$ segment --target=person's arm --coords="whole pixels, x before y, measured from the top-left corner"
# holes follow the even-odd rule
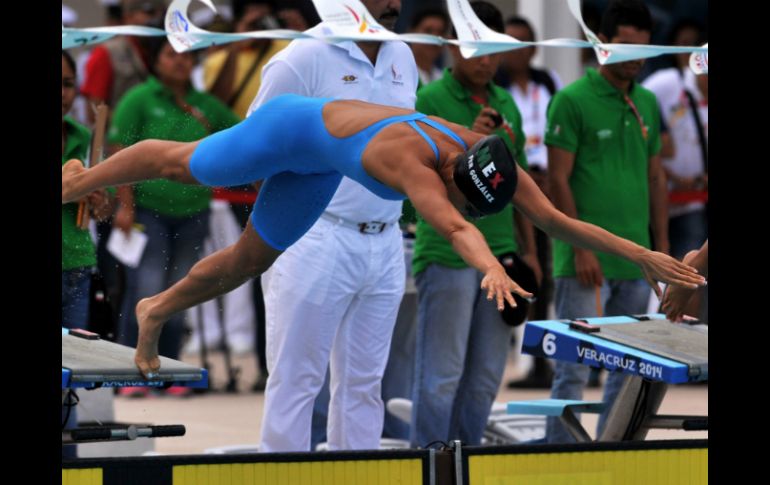
[[[135,144],[140,141],[143,135],[144,115],[144,102],[141,96],[137,95],[136,89],[132,89],[119,101],[114,111],[111,125],[108,133],[109,153],[113,155],[120,152],[125,148]],[[117,208],[113,220],[112,225],[127,235],[131,233],[135,220],[134,192],[132,185],[120,185],[116,189]]]
[[[670,133],[667,121],[663,115],[663,111],[660,106],[658,106],[660,131],[661,149],[659,155],[662,159],[671,159],[675,157],[675,147],[673,139]],[[668,171],[666,171],[666,175],[668,176]]]
[[[440,234],[449,241],[453,249],[470,266],[475,268],[485,275],[481,283],[481,288],[487,290],[487,300],[495,299],[499,310],[503,310],[505,300],[513,307],[517,306],[510,292],[514,292],[526,298],[531,298],[532,294],[524,290],[507,276],[505,270],[490,250],[483,235],[476,227],[465,220],[448,199],[446,188],[437,173],[416,161],[413,163],[404,165],[410,168],[403,175],[402,188],[411,201],[417,212]]]
[[[538,286],[542,283],[543,271],[539,263],[534,227],[531,221],[518,211],[514,211],[514,219],[516,230],[517,241],[519,245],[519,254],[521,258],[533,272]],[[526,156],[525,143],[526,137],[523,130],[523,121],[520,112],[513,99],[509,97],[512,104],[510,112],[506,116],[514,133],[513,141],[507,133],[499,133],[507,131],[498,129],[498,133],[503,140],[508,140],[508,145],[515,157],[516,162],[523,170],[529,170],[529,164]]]
[[[653,236],[654,238],[655,250],[669,255],[668,222],[668,206],[667,199],[668,195],[666,177],[662,165],[660,156],[656,155],[649,158],[648,178],[650,198],[650,219]]]
[[[87,196],[88,204],[91,216],[98,222],[104,221],[110,218],[113,214],[117,205],[114,197],[105,189],[98,189]]]
[[[662,166],[665,173],[667,182],[671,183],[674,190],[689,191],[703,189],[707,188],[708,182],[707,175],[703,175],[703,174],[692,177],[687,177],[679,176],[664,165]]]
[[[127,234],[130,233],[135,221],[135,210],[133,189],[131,185],[125,185],[116,187],[113,207],[114,217],[111,225]],[[109,143],[107,153],[113,154],[118,152],[125,148],[122,144]]]
[[[697,298],[699,291],[677,286],[668,286],[662,301],[661,308],[665,313],[667,318],[672,321],[681,321],[687,312],[695,313],[691,309],[698,310],[698,303]],[[708,242],[707,240],[699,250],[690,251],[684,258],[683,262],[690,265],[706,278],[708,277]]]
[[[518,211],[514,211],[514,220],[516,228],[517,241],[519,246],[519,254],[521,258],[532,270],[535,276],[537,284],[541,284],[543,275],[537,255],[537,248],[535,242],[534,228],[532,223]]]
[[[209,92],[224,103],[228,103],[233,94],[236,86],[235,82],[239,53],[246,45],[253,45],[255,40],[250,39],[231,43],[225,48],[225,58],[216,74],[212,73],[209,66],[208,80],[206,84],[210,85]],[[253,10],[245,13],[243,17],[237,21],[234,31],[238,34],[252,30],[257,30],[258,24],[254,23],[259,19],[261,12]]]
[[[693,268],[659,252],[653,252],[635,243],[616,236],[597,226],[569,217],[555,208],[525,171],[518,168],[518,185],[512,202],[541,229],[552,236],[575,246],[593,251],[600,251],[622,257],[640,266],[647,281],[660,297],[660,289],[655,282],[659,281],[694,288],[705,285],[705,279]]]
[[[130,234],[135,221],[135,208],[133,187],[130,185],[125,185],[117,187],[117,197],[118,207],[113,222],[113,226],[121,230],[126,234]]]
[[[235,80],[238,54],[242,46],[242,42],[233,42],[224,49],[224,59],[215,74],[214,69],[210,64],[204,66],[204,70],[210,71],[204,74],[205,77],[211,79],[208,91],[222,102],[227,103],[232,95],[233,87]]]
[[[493,108],[485,105],[479,112],[474,121],[471,127],[472,131],[485,135],[490,135],[494,133],[497,128],[494,118],[496,116],[500,116],[498,112]]]
[[[647,141],[648,151],[648,180],[650,211],[650,222],[655,250],[668,254],[670,249],[668,230],[668,185],[660,154],[662,143],[660,134],[662,118],[657,101],[654,105],[654,114],[651,118],[649,136]]]
[[[573,219],[578,219],[577,207],[569,181],[573,171],[577,152],[585,136],[583,127],[584,117],[580,107],[566,91],[560,91],[552,98],[547,109],[547,123],[545,142],[547,146],[549,163],[547,181],[550,196],[556,209]],[[580,247],[573,247],[576,277],[580,284],[588,287],[601,286],[603,282],[603,273],[597,257],[593,252]]]
[[[660,155],[662,158],[671,159],[675,157],[676,153],[675,145],[673,140],[669,132],[661,132],[661,150]],[[667,178],[669,175],[669,171],[666,170]]]
[[[708,239],[700,249],[692,255],[692,259],[686,263],[698,270],[698,272],[708,279]]]
[[[549,167],[547,177],[550,196],[556,209],[574,219],[578,218],[576,206],[569,182],[570,177],[574,166],[575,154],[564,149],[553,146],[548,146],[548,153]],[[573,247],[576,275],[579,282],[585,286],[601,286],[603,282],[603,273],[597,257],[593,252],[579,247]]]

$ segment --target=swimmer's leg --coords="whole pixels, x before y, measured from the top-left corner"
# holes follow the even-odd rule
[[[97,189],[107,187],[133,183],[145,180],[162,178],[179,182],[191,184],[199,183],[190,173],[190,161],[193,153],[200,142],[180,142],[161,140],[143,140],[116,153],[101,163],[89,169],[84,168],[79,160],[69,160],[62,168],[62,204],[78,200]]]
[[[196,263],[187,275],[168,289],[154,296],[143,299],[136,305],[136,314],[139,327],[139,336],[135,356],[135,363],[144,376],[159,372],[158,342],[163,325],[174,314],[209,300],[232,290],[267,270],[282,252],[266,243],[249,222],[240,238],[236,243],[213,254]]]
[[[275,248],[284,249],[288,247],[305,234],[315,223],[324,211],[334,195],[343,176],[333,171],[333,173],[310,174],[280,173],[267,179],[261,188],[250,219],[253,226],[264,240]]]
[[[205,258],[196,264],[184,278],[167,290],[155,296],[141,300],[137,305],[136,312],[139,329],[139,336],[135,358],[136,365],[144,375],[158,372],[160,365],[157,346],[163,325],[173,314],[228,292],[267,270],[282,252],[302,236],[321,215],[332,198],[342,178],[338,173],[302,175],[290,173],[281,173],[270,178],[263,184],[252,215],[247,226],[238,242]]]

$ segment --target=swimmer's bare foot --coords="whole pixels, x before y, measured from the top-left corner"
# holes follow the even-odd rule
[[[76,159],[71,159],[62,166],[62,204],[72,202],[78,200],[88,194],[78,194],[73,192],[73,177],[78,174],[85,171],[86,169],[81,161]]]
[[[165,320],[152,315],[152,297],[140,300],[136,307],[136,315],[139,328],[139,335],[134,360],[137,367],[145,378],[150,379],[156,378],[160,370],[160,360],[158,354],[158,343],[164,321]]]

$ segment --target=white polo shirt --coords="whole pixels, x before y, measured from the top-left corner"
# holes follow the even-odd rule
[[[351,99],[392,106],[414,109],[418,79],[417,69],[412,52],[404,42],[396,41],[381,43],[375,66],[352,40],[335,44],[313,39],[297,39],[273,57],[263,69],[261,87],[248,112],[247,116],[267,101],[278,95],[290,93],[311,97],[323,97],[339,99]],[[356,182],[344,177],[332,200],[326,209],[326,213],[355,222],[377,221],[395,223],[401,216],[402,202],[382,200]],[[286,128],[301,130],[302,126],[294,126],[287,119]],[[323,24],[319,24],[309,32],[322,29]]]
[[[656,71],[641,84],[646,88],[652,91],[656,96],[660,105],[661,112],[668,126],[675,147],[675,157],[663,160],[664,165],[675,174],[682,177],[695,177],[704,173],[702,153],[697,128],[690,103],[684,91],[686,89],[692,94],[698,108],[698,112],[704,127],[704,135],[708,140],[708,105],[697,87],[694,73],[688,68],[681,75],[677,68],[670,68]],[[670,205],[669,212],[671,216],[681,215],[704,207],[703,203],[693,202],[682,206],[676,206]]]

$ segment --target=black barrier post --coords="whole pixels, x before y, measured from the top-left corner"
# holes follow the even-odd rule
[[[430,469],[431,474],[430,479],[430,485],[455,485],[455,478],[456,470],[453,466],[453,454],[451,449],[446,447],[440,450],[430,449],[431,453],[429,457]]]

